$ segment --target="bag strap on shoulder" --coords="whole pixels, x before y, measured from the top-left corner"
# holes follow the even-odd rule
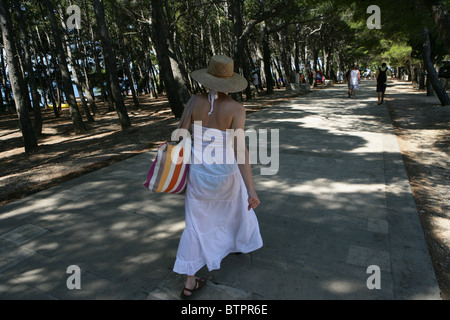
[[[198,95],[192,95],[188,102],[186,104],[184,110],[177,128],[181,128],[186,119],[191,119],[191,117],[195,103],[197,96]],[[190,128],[190,123],[189,126],[188,131]]]

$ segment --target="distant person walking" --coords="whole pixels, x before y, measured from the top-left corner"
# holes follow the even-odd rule
[[[351,70],[349,76],[348,97],[351,98],[352,96],[355,97],[357,89],[358,91],[359,89],[359,84],[361,79],[361,75],[357,65],[353,65],[353,70]]]
[[[387,76],[391,76],[392,74],[390,70],[387,67],[386,63],[382,63],[382,64],[381,68],[378,68],[376,72],[377,86],[376,92],[377,90],[378,105],[382,104],[384,102],[384,98],[385,92],[387,85]]]
[[[253,83],[258,92],[259,92],[260,87],[259,78],[257,71],[254,71],[253,76]]]

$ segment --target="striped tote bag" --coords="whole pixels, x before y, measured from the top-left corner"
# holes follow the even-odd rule
[[[150,190],[157,193],[163,193],[184,194],[186,189],[188,172],[191,153],[191,140],[189,137],[178,142],[164,142],[158,149],[156,158],[153,162],[148,172],[146,181],[144,182],[144,186]],[[178,127],[179,129],[188,118],[190,123],[192,113],[196,99],[196,95],[193,95],[186,105]]]
[[[186,161],[185,156],[189,157],[191,152],[190,145],[182,140],[181,142],[174,144],[167,142],[161,145],[158,149],[156,158],[153,162],[148,172],[147,179],[144,184],[145,187],[154,192],[159,193],[163,193],[184,194],[187,182],[188,166],[188,161]]]

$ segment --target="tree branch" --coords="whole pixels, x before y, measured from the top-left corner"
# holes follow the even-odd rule
[[[247,37],[248,37],[252,30],[257,24],[270,18],[276,16],[282,16],[285,11],[288,11],[291,6],[295,4],[290,0],[285,3],[281,3],[271,9],[267,11],[262,12],[258,17],[249,21],[242,32],[241,37],[240,35],[239,40],[243,40]]]

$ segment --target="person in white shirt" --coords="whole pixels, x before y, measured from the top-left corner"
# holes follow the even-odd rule
[[[361,75],[357,65],[354,65],[353,68],[354,69],[350,71],[349,85],[349,89],[348,96],[350,99],[353,95],[354,98],[356,96],[356,92],[359,88],[359,84],[361,79]]]

